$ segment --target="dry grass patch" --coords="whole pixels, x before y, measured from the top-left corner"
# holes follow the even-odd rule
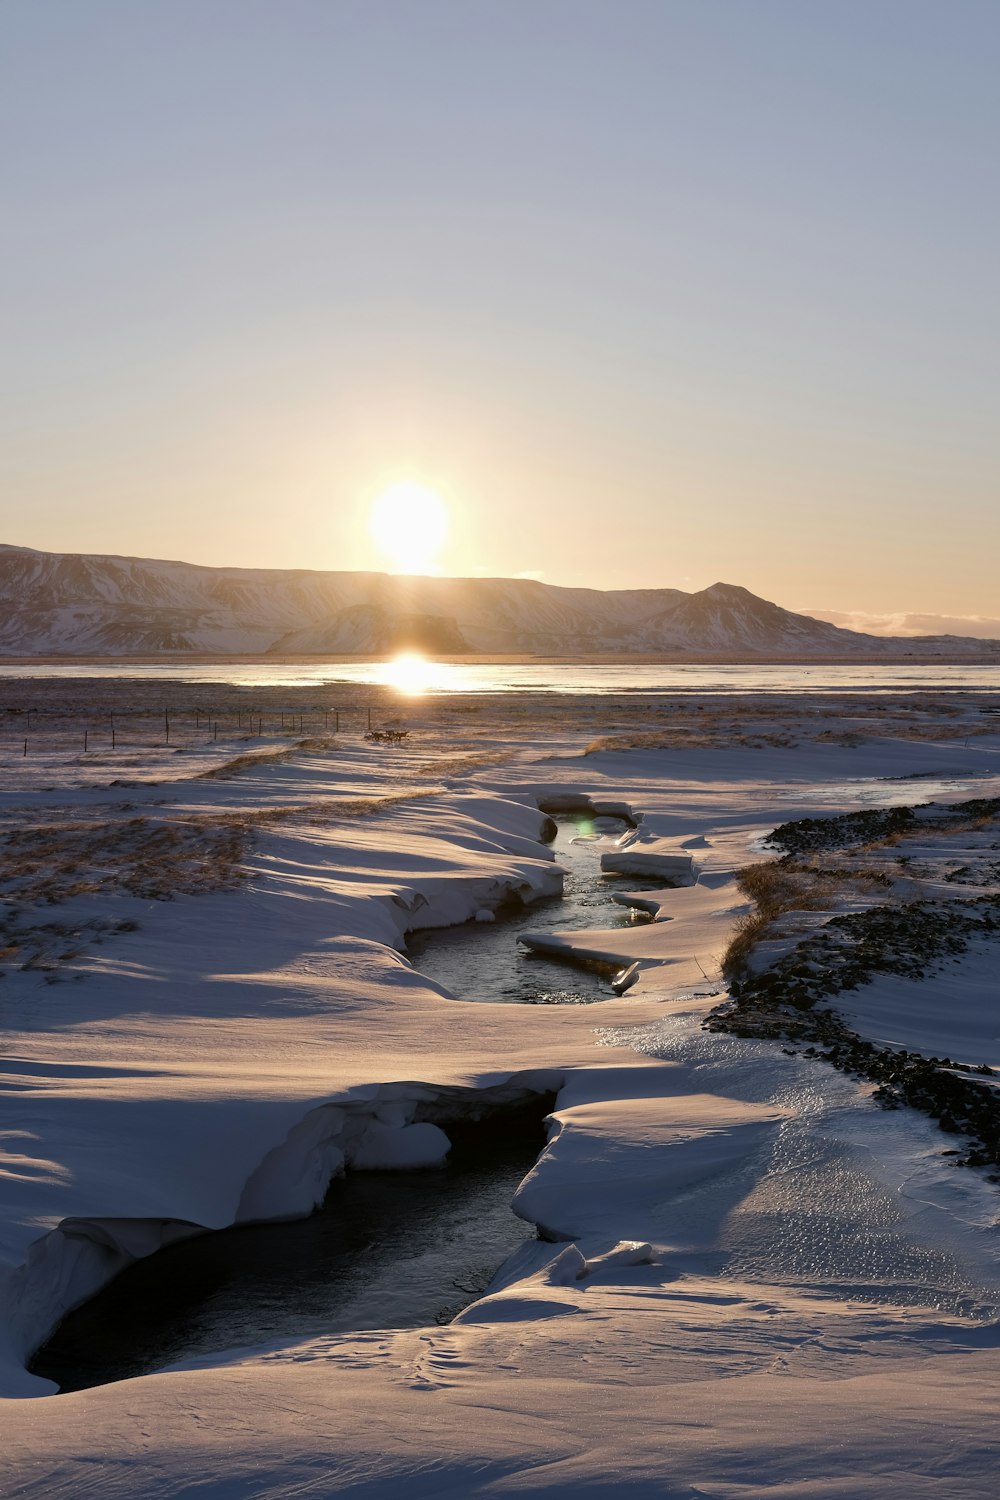
[[[79,895],[102,893],[133,895],[141,899],[170,899],[176,894],[218,889],[233,883],[244,848],[232,827],[191,820],[166,823],[142,816],[101,824],[83,820],[33,824],[0,832],[0,890],[7,902],[57,904]]]
[[[415,768],[417,775],[449,777],[478,769],[485,766],[499,765],[513,760],[519,752],[513,749],[499,750],[492,752],[486,751],[463,755],[450,755],[443,753],[439,759],[425,762]]]
[[[847,748],[856,748],[865,742],[865,736],[860,732],[852,730],[827,730],[814,735],[815,742],[835,744]]]
[[[275,750],[263,750],[243,753],[217,766],[200,773],[192,779],[223,779],[242,771],[263,765],[284,762],[303,752],[335,749],[336,741],[332,738],[302,738],[291,745]]]
[[[43,918],[42,912],[82,897],[123,896],[164,901],[181,894],[197,894],[234,887],[241,878],[247,843],[245,831],[227,825],[207,826],[197,819],[166,823],[145,817],[132,817],[101,823],[85,818],[55,822],[37,821],[0,832],[0,895],[4,903],[0,924],[0,968],[55,970],[113,932],[135,929],[134,921],[115,921],[101,914],[107,908],[89,907],[70,921]]]
[[[418,786],[408,791],[367,799],[330,799],[222,814],[210,813],[173,819],[121,815],[100,821],[85,812],[55,820],[37,818],[0,831],[0,970],[13,967],[54,971],[115,931],[135,930],[135,922],[108,920],[97,907],[71,921],[45,920],[41,911],[64,904],[77,897],[124,896],[160,901],[236,888],[244,879],[254,838],[262,829],[292,823],[323,825],[375,816],[400,805],[443,795],[441,786]],[[53,982],[59,977],[53,972],[46,976]]]
[[[603,736],[589,742],[583,753],[588,755],[606,751],[623,751],[638,749],[743,748],[794,748],[798,742],[788,733],[763,731],[747,733],[728,725],[721,725],[707,729],[679,726],[666,730],[637,731]]]
[[[333,798],[261,808],[252,808],[237,812],[206,815],[204,821],[207,826],[220,825],[249,830],[295,821],[326,826],[344,820],[351,820],[376,815],[397,806],[442,796],[445,789],[439,785],[429,786],[416,786],[406,791],[368,799]]]
[[[248,838],[256,829],[294,820],[323,824],[375,815],[405,802],[442,795],[441,787],[420,787],[408,792],[367,799],[333,799],[223,814],[213,813],[166,820],[134,815],[101,822],[85,816],[54,821],[33,821],[0,830],[0,896],[9,904],[59,904],[75,896],[100,894],[129,895],[146,900],[168,900],[174,897],[228,888],[238,883],[248,850]]]
[[[946,725],[930,723],[926,724],[903,722],[887,726],[893,737],[910,740],[925,741],[948,740],[964,740],[996,733],[996,724],[991,725],[988,721],[984,724],[966,722]]]
[[[738,920],[733,936],[722,957],[720,966],[724,975],[730,980],[746,971],[752,951],[779,918],[793,911],[826,910],[833,907],[848,894],[870,894],[873,887],[891,887],[892,877],[884,870],[850,871],[787,863],[781,860],[748,866],[736,873],[737,886],[754,902],[754,908]]]

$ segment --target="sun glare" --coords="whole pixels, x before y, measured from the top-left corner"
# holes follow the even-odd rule
[[[380,493],[373,502],[369,518],[370,533],[375,545],[397,572],[412,574],[433,572],[439,554],[447,538],[449,527],[448,509],[441,495],[432,487],[413,481],[402,481],[392,485]]]
[[[384,679],[386,684],[407,695],[418,695],[427,690],[432,678],[432,667],[425,657],[416,652],[406,652],[400,654],[386,665]]]

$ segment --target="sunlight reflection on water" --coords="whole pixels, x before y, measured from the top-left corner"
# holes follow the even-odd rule
[[[398,658],[379,661],[204,661],[40,663],[28,662],[0,666],[0,679],[109,678],[224,683],[241,687],[354,685],[396,688],[409,694],[520,693],[608,694],[783,693],[872,692],[973,689],[1000,691],[1000,665],[987,663],[955,665],[925,664],[700,665],[590,662],[571,659],[546,663],[499,663],[474,661],[435,661],[409,652]]]

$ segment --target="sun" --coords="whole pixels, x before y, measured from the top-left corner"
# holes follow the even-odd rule
[[[437,558],[448,536],[449,526],[448,507],[439,492],[430,486],[414,481],[400,481],[383,490],[374,500],[369,517],[369,529],[374,544],[397,572],[415,574],[434,572]]]
[[[407,651],[396,656],[384,669],[384,681],[403,695],[410,696],[418,696],[424,693],[431,684],[433,669],[431,665],[423,655],[417,652]]]

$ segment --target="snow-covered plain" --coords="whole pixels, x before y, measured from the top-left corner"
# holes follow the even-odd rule
[[[867,1086],[773,1043],[705,1033],[700,1022],[725,996],[718,961],[747,902],[732,872],[768,855],[761,840],[779,822],[858,806],[1000,794],[1000,748],[971,699],[960,701],[970,737],[884,733],[874,712],[777,704],[770,742],[734,743],[727,710],[706,709],[699,744],[594,750],[548,706],[533,726],[511,708],[506,728],[455,730],[439,778],[420,749],[369,748],[356,736],[221,777],[121,786],[73,786],[70,767],[38,764],[0,797],[1,827],[108,824],[103,882],[36,907],[19,897],[19,929],[57,917],[64,930],[36,964],[10,968],[0,989],[6,1035],[0,1153],[2,1292],[0,1495],[21,1497],[310,1496],[610,1495],[620,1488],[645,1497],[993,1495],[1000,1409],[998,1190],[981,1171],[955,1169],[938,1127],[912,1110],[879,1111]],[[450,1118],[553,1087],[559,1091],[548,1147],[517,1193],[515,1209],[551,1238],[525,1247],[451,1326],[333,1336],[286,1347],[233,1351],[139,1379],[56,1398],[24,1362],[63,1314],[130,1260],[183,1233],[310,1211],[338,1170],[440,1160]],[[489,1005],[445,994],[404,959],[407,930],[469,920],[516,890],[528,900],[559,888],[541,810],[575,802],[596,812],[628,810],[640,825],[609,862],[692,882],[663,892],[652,923],[540,939],[539,946],[638,968],[634,986],[598,1007]],[[984,945],[922,984],[890,978],[851,997],[852,1024],[894,1044],[995,1061],[996,995],[984,978],[996,954]],[[126,815],[166,829],[240,826],[239,880],[189,894],[191,849],[162,876],[179,893],[169,902],[135,894],[114,872],[116,831]]]

